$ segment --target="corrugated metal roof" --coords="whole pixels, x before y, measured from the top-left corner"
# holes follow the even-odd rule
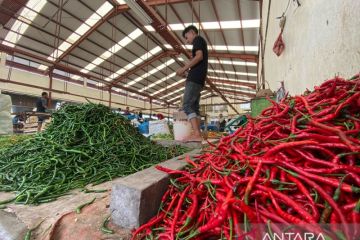
[[[77,1],[65,0],[61,11],[58,5],[58,1],[52,0],[46,3],[23,34],[14,44],[17,48],[21,48],[47,58],[65,41],[63,49],[56,58],[57,61],[98,76],[102,79],[112,76],[109,80],[115,80],[123,76],[127,77],[118,86],[129,83],[150,72],[172,58],[181,63],[176,57],[164,55],[163,58],[145,66],[144,63],[168,50],[164,45],[168,43],[157,32],[147,31],[138,16],[131,10],[117,12],[115,4],[107,10],[115,15],[105,20],[99,14],[106,16],[107,12],[94,14],[98,9],[114,2],[101,0],[85,1],[81,0]],[[168,24],[197,23],[199,18],[204,28],[200,30],[201,35],[207,40],[209,46],[226,46],[221,50],[214,48],[214,52],[227,54],[240,53],[258,55],[257,51],[242,51],[242,46],[258,47],[259,37],[259,27],[253,27],[239,28],[240,18],[238,7],[239,2],[241,8],[242,20],[257,20],[259,16],[259,3],[255,1],[241,1],[237,0],[218,1],[204,0],[191,2],[154,6],[153,7]],[[221,56],[209,58],[215,60],[209,64],[209,76],[219,80],[214,83],[220,86],[222,79],[237,79],[256,83],[257,66],[248,66],[230,63],[244,61],[240,59],[231,58],[225,58]],[[165,88],[172,91],[178,87],[176,83],[182,78],[177,76],[169,78],[157,83],[161,79],[174,72],[181,66],[177,62],[168,66],[135,83],[129,87],[142,93],[152,94]],[[181,25],[174,25],[178,30],[173,31],[179,40],[184,44]],[[146,54],[157,46],[162,47],[153,55],[149,55],[148,59],[140,59]],[[4,26],[5,30],[10,29],[17,16],[16,16]],[[74,38],[70,38],[79,27],[83,31]],[[182,90],[166,98],[171,99],[181,94]],[[2,42],[6,35],[3,31],[0,35]],[[164,96],[170,92],[166,91],[157,95]],[[225,28],[215,27],[223,24],[227,24]],[[244,74],[237,74],[238,72],[251,74],[251,77]],[[58,24],[57,20],[60,13],[61,18]],[[233,27],[230,22],[223,21],[235,21]],[[243,90],[240,86],[233,89]],[[56,29],[61,24],[60,31]],[[187,59],[182,54],[180,58]],[[130,70],[133,74],[127,75]],[[113,54],[112,49],[117,49]],[[216,14],[218,13],[219,23]],[[87,36],[83,40],[82,36]],[[124,46],[119,46],[120,42]],[[221,60],[221,64],[216,63]],[[228,50],[231,45],[232,49]]]

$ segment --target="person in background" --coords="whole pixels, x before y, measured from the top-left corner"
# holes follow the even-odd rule
[[[130,115],[131,114],[130,111],[129,107],[126,107],[126,110],[124,111],[124,115]]]
[[[48,93],[43,91],[41,97],[37,99],[36,106],[37,110],[36,111],[40,113],[45,113],[47,108],[48,108]],[[38,116],[38,126],[37,131],[39,132],[41,131],[42,125],[46,118],[46,116]]]
[[[23,121],[25,120],[24,113],[20,113],[20,114],[15,115],[12,120],[13,125],[13,129],[14,133],[19,133],[24,127]]]
[[[182,35],[186,40],[187,43],[193,45],[192,50],[192,57],[191,61],[185,64],[185,66],[177,70],[177,76],[185,77],[187,71],[188,71],[183,100],[183,109],[186,113],[187,117],[191,124],[193,129],[193,134],[190,138],[185,141],[190,142],[201,142],[202,138],[200,128],[200,117],[199,105],[200,101],[201,93],[205,84],[205,80],[207,75],[208,65],[208,55],[207,44],[204,38],[198,35],[198,29],[194,25],[190,25],[184,29]]]
[[[142,111],[140,109],[138,116],[138,120],[140,123],[144,122]]]
[[[158,120],[160,120],[164,119],[164,116],[160,113],[159,113],[155,116],[157,116]]]
[[[219,131],[222,132],[224,131],[226,123],[225,117],[221,114],[219,116]]]

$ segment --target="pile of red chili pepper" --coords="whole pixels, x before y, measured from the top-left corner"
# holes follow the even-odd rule
[[[163,197],[159,214],[133,232],[133,239],[246,239],[262,239],[256,225],[270,226],[263,231],[272,229],[273,234],[282,230],[276,227],[275,223],[298,225],[304,224],[315,233],[322,231],[319,224],[328,224],[333,232],[329,230],[328,237],[350,239],[360,239],[360,225],[344,224],[349,223],[360,224],[360,77],[357,75],[348,81],[338,77],[327,81],[306,94],[293,97],[287,97],[279,103],[272,102],[272,106],[264,110],[259,117],[251,119],[234,133],[221,139],[217,145],[213,145],[194,159],[187,158],[188,166],[183,170],[170,170],[157,165],[157,169],[172,174],[171,184]]]

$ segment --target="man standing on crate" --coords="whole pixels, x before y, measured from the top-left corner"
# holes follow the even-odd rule
[[[201,120],[199,107],[201,92],[204,86],[208,68],[208,55],[207,44],[204,38],[198,35],[198,30],[195,26],[191,25],[184,29],[182,35],[186,40],[187,43],[193,45],[192,52],[192,57],[191,61],[185,64],[185,66],[177,70],[177,75],[185,77],[187,72],[187,79],[185,85],[185,90],[183,100],[183,109],[186,114],[188,119],[191,123],[194,133],[191,138],[186,141],[191,142],[201,142],[202,138],[200,128],[200,120]]]
[[[47,108],[48,102],[48,96],[47,92],[42,92],[42,93],[41,97],[37,99],[36,106],[37,110],[36,111],[40,113],[45,113]],[[42,123],[46,120],[46,116],[42,115],[38,116],[38,127],[37,131],[40,132],[42,127]]]

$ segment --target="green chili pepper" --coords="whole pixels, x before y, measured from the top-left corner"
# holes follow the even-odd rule
[[[114,232],[114,231],[108,228],[107,225],[110,219],[110,216],[106,217],[102,224],[101,228],[100,228],[103,233],[109,234],[113,234]]]
[[[96,197],[95,197],[90,201],[85,203],[78,206],[75,210],[77,214],[80,214],[83,207],[87,206],[91,204],[95,201]]]
[[[147,139],[134,128],[127,119],[120,115],[112,112],[108,107],[98,104],[66,104],[52,115],[52,121],[45,131],[32,136],[28,136],[22,140],[17,141],[2,148],[2,140],[0,136],[0,191],[16,191],[20,193],[14,198],[3,203],[14,202],[18,204],[38,204],[51,201],[71,190],[77,188],[83,189],[90,184],[96,185],[115,178],[131,174],[135,172],[157,164],[162,161],[184,153],[187,149],[183,147],[174,146],[164,147]],[[87,192],[104,192],[101,190],[88,190]],[[5,138],[8,142],[10,138]]]

